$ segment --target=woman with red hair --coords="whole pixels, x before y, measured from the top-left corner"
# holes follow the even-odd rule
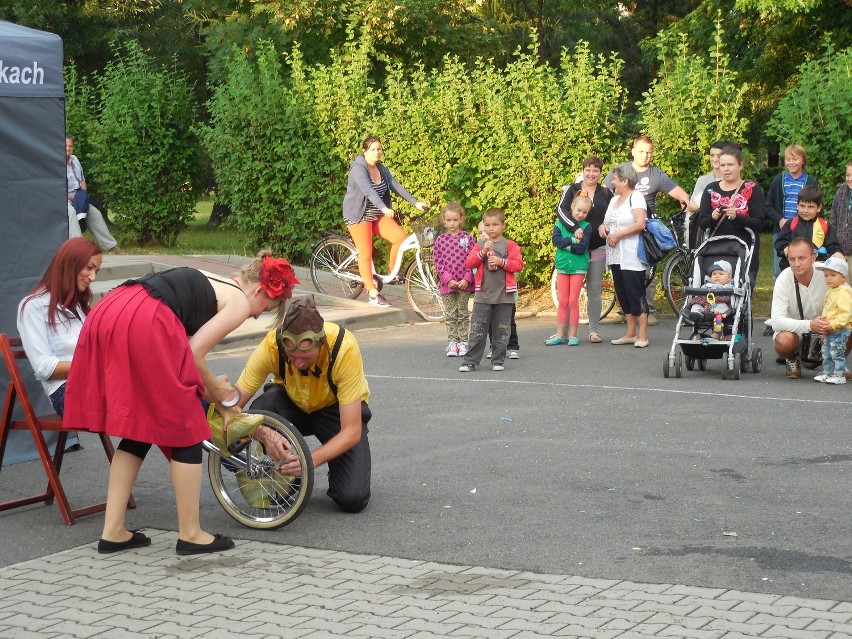
[[[62,417],[64,410],[65,387],[73,356],[85,317],[91,310],[92,294],[90,287],[102,265],[102,250],[93,242],[85,238],[78,237],[65,241],[57,251],[37,285],[19,305],[17,327],[25,351],[37,378],[41,383],[57,414]]]
[[[202,442],[212,437],[202,400],[216,404],[229,430],[255,427],[262,416],[239,415],[237,389],[223,376],[213,376],[204,358],[215,345],[249,318],[274,309],[283,317],[283,305],[298,281],[291,265],[263,250],[256,259],[230,278],[210,275],[191,268],[177,268],[128,281],[105,296],[90,313],[81,332],[74,362],[68,378],[64,424],[121,438],[111,465],[104,526],[97,550],[103,554],[150,545],[150,539],[139,531],[128,531],[125,522],[126,506],[142,463],[152,445],[158,445],[167,457],[176,498],[179,530],[176,551],[181,555],[218,552],[235,546],[227,537],[209,534],[200,528],[200,505]]]

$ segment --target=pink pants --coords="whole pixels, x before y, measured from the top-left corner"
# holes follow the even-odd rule
[[[585,278],[585,274],[576,274],[568,275],[559,273],[557,276],[557,296],[558,300],[557,315],[557,323],[572,326],[579,326],[579,296],[584,283]]]

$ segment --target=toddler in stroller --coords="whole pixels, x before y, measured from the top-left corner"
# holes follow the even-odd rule
[[[734,235],[709,237],[694,252],[684,306],[679,315],[672,347],[664,363],[664,373],[667,378],[672,367],[677,377],[681,377],[682,364],[685,356],[687,370],[692,370],[697,362],[700,370],[706,370],[707,359],[722,359],[722,379],[730,373],[734,379],[739,379],[739,373],[748,369],[750,363],[753,372],[759,372],[762,362],[760,349],[753,346],[751,308],[751,285],[749,273],[754,247]],[[681,339],[681,330],[691,325],[691,333]]]
[[[695,326],[712,321],[713,325],[713,331],[709,337],[713,339],[720,339],[724,337],[723,330],[724,320],[728,320],[729,326],[733,319],[730,294],[716,293],[719,289],[728,289],[733,278],[733,273],[731,263],[723,259],[714,260],[707,269],[708,273],[703,287],[708,291],[706,295],[694,296],[690,298],[691,307],[687,310],[682,311],[682,315],[691,320]],[[698,338],[697,331],[693,337]]]

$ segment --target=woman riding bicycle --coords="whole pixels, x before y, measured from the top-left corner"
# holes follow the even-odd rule
[[[413,197],[394,177],[380,161],[383,151],[379,137],[368,136],[362,144],[363,152],[350,163],[347,191],[343,201],[342,212],[350,234],[358,251],[359,274],[369,294],[369,303],[381,306],[390,306],[389,302],[380,294],[373,281],[372,272],[373,234],[377,234],[391,243],[389,263],[394,264],[401,245],[408,235],[394,218],[395,213],[391,206],[390,191],[396,193],[421,211],[428,210],[429,206]]]

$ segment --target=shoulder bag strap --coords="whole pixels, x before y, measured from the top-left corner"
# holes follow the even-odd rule
[[[795,276],[793,278],[795,291],[796,295],[798,308],[800,315],[800,319],[804,320],[803,309],[799,288],[799,284]]]
[[[337,397],[337,386],[332,379],[332,370],[337,357],[339,353],[346,330],[343,326],[339,326],[339,332],[332,349],[330,353],[327,374],[327,382],[335,397]]]
[[[725,218],[724,214],[718,220],[709,237],[713,237],[717,232],[721,224]],[[730,198],[730,202],[733,203],[734,198],[735,198],[739,191],[745,183],[744,179],[743,182],[739,185]]]

